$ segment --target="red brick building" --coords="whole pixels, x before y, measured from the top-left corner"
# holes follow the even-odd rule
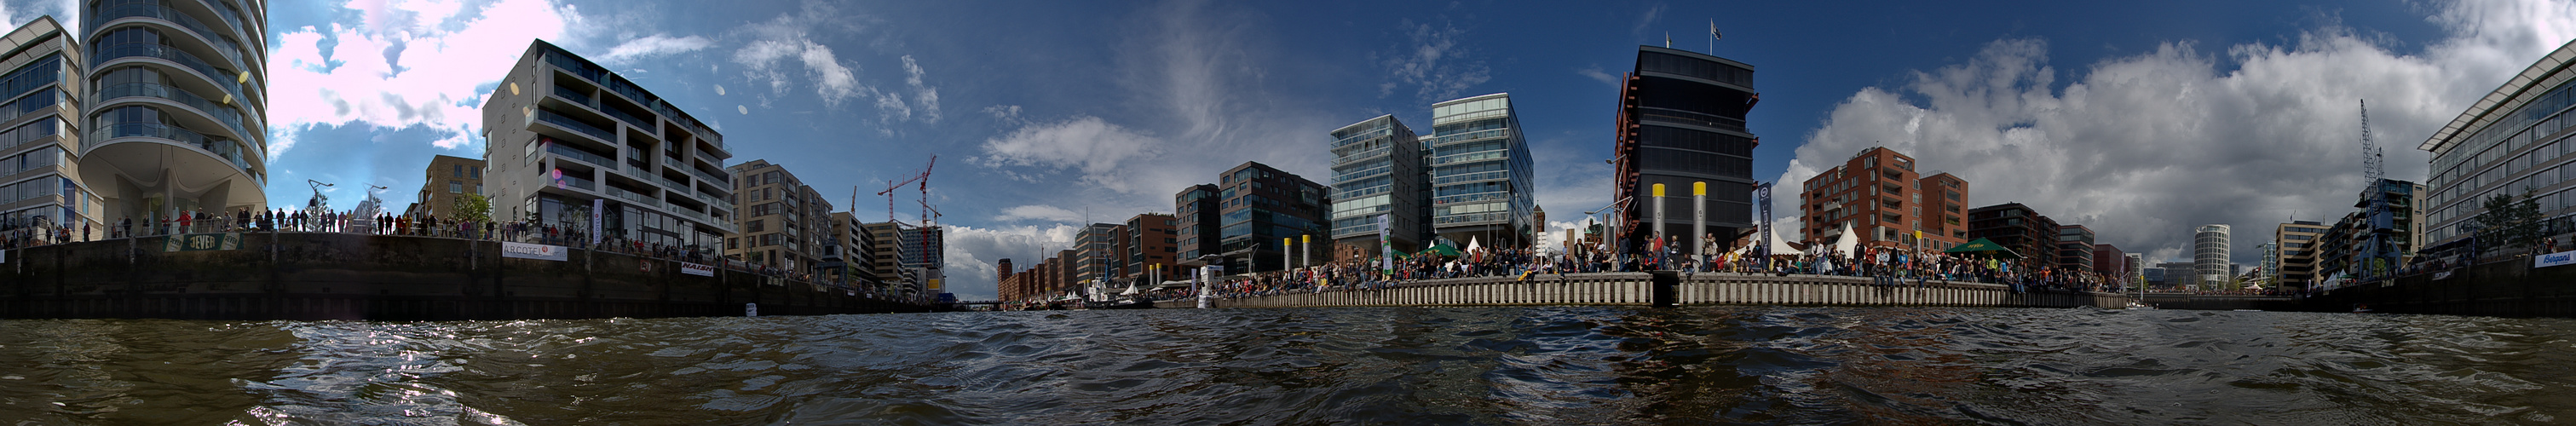
[[[1937,173],[1929,177],[1918,176],[1914,158],[1883,147],[1874,147],[1859,152],[1844,164],[1822,172],[1804,182],[1797,200],[1803,224],[1803,241],[1812,244],[1829,244],[1837,239],[1845,225],[1849,225],[1863,246],[1908,247],[1918,245],[1931,249],[1945,249],[1968,241],[1967,219],[1963,206],[1969,202],[1969,186],[1964,179],[1945,173]]]

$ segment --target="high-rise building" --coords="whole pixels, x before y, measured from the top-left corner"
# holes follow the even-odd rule
[[[2232,247],[2230,225],[2212,224],[2195,228],[2194,242],[2195,284],[2200,289],[2209,290],[2234,288],[2222,288],[2234,275],[2229,262]]]
[[[1964,211],[1968,189],[1964,180],[1944,172],[1918,178],[1914,159],[1891,149],[1875,147],[1858,152],[1844,164],[1822,172],[1802,183],[1797,201],[1805,229],[1800,233],[1808,244],[1830,244],[1838,238],[1846,225],[1857,233],[1856,240],[1867,246],[1912,247],[1917,245],[1916,232],[1922,235],[1921,248],[1944,250],[1965,242],[1968,230]]]
[[[726,256],[762,265],[794,271],[804,271],[815,267],[826,245],[831,245],[833,236],[832,205],[810,186],[805,184],[783,166],[761,159],[729,166],[727,172],[733,180],[736,204],[744,208],[734,217],[735,231],[727,236],[724,252]]]
[[[819,265],[828,278],[836,278],[844,282],[884,292],[881,281],[874,266],[878,263],[875,234],[867,231],[865,222],[859,220],[851,212],[833,212],[828,217],[829,225],[829,237],[826,241]]]
[[[2055,255],[2059,225],[2053,220],[2018,202],[1970,209],[1968,213],[1970,239],[1985,238],[2014,252],[2020,256],[2018,263],[2027,268],[2034,268],[2053,264],[2057,259]]]
[[[921,291],[920,277],[914,270],[907,268],[906,260],[916,255],[911,251],[920,249],[918,245],[904,243],[908,240],[921,238],[917,228],[893,222],[874,222],[860,225],[864,232],[871,234],[873,242],[871,248],[874,261],[871,265],[872,272],[882,285],[889,287],[889,293],[900,295]]]
[[[2127,253],[2125,256],[2126,260],[2125,264],[2126,268],[2124,273],[2118,277],[2122,281],[2141,288],[2147,285],[2147,281],[2142,278],[2143,271],[2145,268],[2142,254],[2138,253]]]
[[[1247,162],[1221,173],[1211,200],[1205,190],[1209,185],[1195,186],[1175,198],[1181,213],[1182,248],[1203,257],[1213,255],[1224,259],[1213,264],[1222,265],[1226,274],[1281,270],[1282,239],[1310,235],[1326,235],[1327,217],[1331,203],[1326,197],[1326,188],[1302,177],[1256,162]],[[1215,209],[1216,227],[1208,230],[1206,210]]]
[[[722,248],[725,236],[735,232],[733,194],[736,183],[727,176],[725,162],[731,156],[721,135],[677,107],[603,67],[541,40],[533,42],[482,107],[487,159],[492,168],[494,218],[504,220],[531,219],[583,233],[598,229],[601,237],[623,237],[634,241],[711,249]]]
[[[2195,287],[2198,274],[2196,271],[2198,267],[2195,262],[2165,262],[2157,264],[2157,270],[2161,272],[2161,278],[2151,282],[2157,288],[2176,290],[2187,290]]]
[[[1179,273],[1173,270],[1179,260],[1176,235],[1177,221],[1173,215],[1154,213],[1143,213],[1130,218],[1125,223],[1124,243],[1120,245],[1125,266],[1120,269],[1122,277],[1135,282],[1141,282],[1148,288]]]
[[[2576,154],[2576,143],[2567,140],[2576,126],[2576,116],[2566,108],[2576,104],[2576,70],[2568,66],[2576,57],[2576,42],[2568,42],[2538,60],[2474,103],[2448,124],[2431,135],[2419,148],[2432,153],[2429,191],[2420,191],[2428,208],[2414,208],[2424,214],[2431,226],[2422,232],[2419,248],[2440,249],[2455,243],[2463,243],[2477,230],[2473,219],[2484,211],[2484,201],[2499,195],[2534,196],[2544,218],[2560,217],[2576,206],[2576,195],[2568,181],[2576,178],[2576,166],[2562,164],[2570,154]],[[2483,250],[2496,250],[2489,242]]]
[[[2055,244],[2056,266],[2065,270],[2081,273],[2094,271],[2094,245],[2095,235],[2093,231],[2081,225],[2061,225],[2056,229]]]
[[[1220,216],[1221,190],[1214,184],[1198,184],[1183,190],[1175,196],[1176,237],[1179,241],[1176,247],[1179,252],[1178,260],[1193,260],[1215,253],[1220,237]]]
[[[2281,243],[2278,259],[2272,261],[2280,266],[2276,275],[2286,287],[2304,285],[2315,277],[2317,256],[2321,248],[2319,239],[2328,231],[2324,224],[2314,221],[2294,221],[2278,225],[2274,235],[2274,241]]]
[[[1478,240],[1487,247],[1517,247],[1534,241],[1531,233],[1544,231],[1544,222],[1538,219],[1533,196],[1533,160],[1508,94],[1499,93],[1434,103],[1433,135],[1425,145],[1430,171],[1432,226],[1436,236],[1463,243]]]
[[[1722,244],[1728,244],[1752,226],[1752,153],[1759,139],[1746,128],[1745,115],[1760,99],[1754,89],[1753,66],[1709,55],[1655,46],[1639,46],[1635,71],[1627,74],[1620,93],[1614,144],[1614,177],[1618,195],[1628,201],[1619,218],[1620,240],[1633,250],[1657,227],[1647,222],[1654,219],[1651,188],[1659,183],[1682,197],[1666,201],[1662,217],[1664,233],[1675,235],[1690,232],[1697,207],[1688,201],[1694,183],[1707,183],[1707,230]],[[1700,239],[1685,238],[1682,252],[1698,252]]]
[[[51,16],[41,16],[0,38],[0,69],[6,69],[0,79],[0,123],[0,173],[11,178],[0,182],[0,232],[35,225],[93,226],[95,230],[122,217],[135,215],[134,199],[118,198],[116,206],[108,206],[101,192],[93,191],[77,165],[104,161],[88,161],[83,149],[74,121],[81,116],[80,68],[85,64],[79,44]],[[180,162],[210,164],[215,160],[199,151]],[[129,144],[119,151],[133,150],[137,155],[155,149],[147,144]],[[258,195],[257,185],[250,185],[251,195]],[[160,179],[162,172],[152,170],[151,177]],[[162,161],[157,153],[150,162]]]
[[[268,153],[265,111],[268,104],[265,2],[186,0],[157,1],[105,0],[82,3],[87,57],[54,55],[52,49],[74,47],[68,41],[32,40],[32,48],[15,49],[9,90],[32,88],[36,95],[17,99],[11,114],[39,115],[37,108],[58,102],[64,111],[83,111],[83,121],[77,183],[28,181],[16,184],[47,186],[31,192],[79,199],[92,191],[104,206],[92,218],[133,217],[138,223],[183,211],[222,212],[265,209]],[[88,86],[88,91],[53,89],[61,69],[86,70],[85,80],[64,87]],[[42,119],[9,132],[12,142],[28,142],[53,120]],[[31,42],[12,36],[12,42]]]
[[[2090,270],[2095,273],[2119,279],[2127,279],[2132,277],[2125,275],[2129,271],[2126,257],[2124,252],[2112,244],[2092,244],[2091,266]]]
[[[1420,248],[1425,234],[1425,193],[1429,189],[1421,144],[1414,132],[1390,115],[1383,115],[1333,130],[1330,148],[1335,158],[1333,165],[1333,192],[1331,196],[1330,234],[1335,244],[1332,257],[1336,260],[1373,256],[1379,252],[1381,215],[1386,226],[1384,243],[1392,245],[1394,250],[1409,252]]]
[[[1123,225],[1104,223],[1095,223],[1078,230],[1074,244],[1075,254],[1074,262],[1077,282],[1106,286],[1111,278],[1119,275],[1113,270],[1124,266],[1117,260],[1118,252],[1116,248]]]
[[[416,201],[403,214],[414,216],[432,216],[444,218],[455,218],[462,210],[466,194],[482,194],[484,189],[482,182],[485,164],[483,160],[435,154],[426,168],[422,187],[417,193]]]

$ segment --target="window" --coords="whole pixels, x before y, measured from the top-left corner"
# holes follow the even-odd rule
[[[758,232],[765,231],[765,220],[755,220],[748,222],[745,232]]]
[[[452,180],[448,182],[449,193],[461,193],[463,190],[463,185],[461,181]]]
[[[481,179],[482,177],[484,167],[477,166],[468,167],[470,177],[474,179]]]

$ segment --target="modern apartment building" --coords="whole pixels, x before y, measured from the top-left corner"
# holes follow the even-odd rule
[[[85,102],[86,134],[79,151],[81,187],[105,200],[106,210],[96,218],[134,217],[137,223],[183,211],[222,212],[265,209],[267,176],[267,57],[265,3],[221,0],[97,0],[82,6],[87,57],[85,63],[87,94],[75,89],[63,93]],[[40,102],[20,99],[21,113]],[[79,102],[65,101],[66,107],[80,107]]]
[[[2092,230],[2081,225],[2060,225],[2057,229],[2055,240],[2055,249],[2056,266],[2069,272],[2088,273],[2094,270],[2095,240],[2096,236]]]
[[[1175,212],[1178,259],[1185,261],[1192,260],[1214,253],[1220,239],[1220,213],[1221,190],[1214,184],[1198,184],[1189,187],[1175,195]]]
[[[1544,233],[1545,223],[1538,216],[1534,199],[1533,160],[1508,93],[1498,93],[1435,103],[1433,118],[1434,134],[1424,145],[1430,168],[1432,227],[1435,235],[1456,242],[1478,241],[1484,246],[1515,247],[1534,242],[1535,233]]]
[[[742,207],[734,216],[735,232],[728,235],[724,252],[726,256],[761,265],[793,271],[809,271],[816,267],[826,245],[833,241],[832,205],[810,186],[805,184],[783,166],[762,159],[728,166],[727,171],[734,185],[732,204]]]
[[[905,295],[933,296],[945,291],[940,265],[944,258],[940,252],[944,247],[944,230],[936,226],[926,228],[892,222],[864,223],[863,228],[874,236],[874,272],[881,282],[896,288],[895,292]],[[1070,275],[1072,271],[1068,267],[1065,274]]]
[[[833,212],[828,215],[829,231],[818,265],[823,271],[823,277],[874,289],[881,292],[886,289],[879,286],[882,282],[877,275],[874,266],[877,262],[875,234],[866,231],[864,222],[860,221],[850,212]]]
[[[2364,259],[2372,236],[2381,229],[2370,216],[2370,193],[2362,192],[2357,198],[2355,209],[2341,218],[2316,239],[2317,247],[2316,261],[2319,278],[2369,275],[2386,276],[2410,261],[2417,254],[2418,244],[2425,239],[2424,222],[2416,219],[2423,216],[2415,199],[2426,187],[2402,180],[2382,179],[2374,187],[2381,192],[2389,206],[2389,222],[2385,224],[2381,250],[2390,254],[2395,260],[2375,266]],[[2548,205],[2543,203],[2543,210],[2547,212]]]
[[[1327,216],[1331,205],[1325,187],[1302,177],[1256,162],[1246,162],[1222,173],[1211,198],[1207,197],[1209,185],[1193,186],[1176,197],[1183,252],[1201,256],[1218,255],[1224,259],[1214,264],[1223,266],[1226,274],[1273,271],[1282,269],[1280,239],[1327,234]],[[1215,230],[1208,229],[1207,210],[1215,210]]]
[[[1654,229],[1650,188],[1659,183],[1687,197],[1694,183],[1707,183],[1707,233],[1724,236],[1715,240],[1727,245],[1753,226],[1752,153],[1759,139],[1746,128],[1745,115],[1759,100],[1753,81],[1754,66],[1710,55],[1653,46],[1639,46],[1635,71],[1627,74],[1620,92],[1614,142],[1614,177],[1618,195],[1628,201],[1619,218],[1620,240],[1636,249]],[[1674,235],[1690,232],[1697,207],[1685,198],[1665,202],[1663,230]],[[1689,238],[1683,252],[1699,251],[1699,239]],[[1904,230],[1903,224],[1889,226]]]
[[[2014,252],[2022,257],[2017,262],[2027,269],[2049,265],[2056,261],[2055,253],[2059,224],[2047,217],[2024,205],[2016,202],[1970,209],[1968,213],[1970,239],[1985,238]]]
[[[423,186],[417,193],[416,201],[403,213],[412,216],[430,216],[446,218],[453,218],[462,211],[465,194],[483,194],[482,178],[485,164],[483,160],[443,155],[435,155],[425,169]]]
[[[1172,214],[1146,213],[1131,217],[1124,224],[1123,242],[1119,246],[1125,266],[1119,270],[1123,278],[1135,282],[1141,282],[1148,288],[1179,274],[1175,269],[1180,258],[1177,247],[1178,243],[1176,232],[1178,221]]]
[[[2318,255],[2322,248],[2320,240],[2329,229],[2317,221],[2295,221],[2277,225],[2273,240],[2282,244],[2277,259],[2273,261],[2279,265],[2278,280],[2288,286],[2304,285],[2316,277]]]
[[[2482,98],[2418,146],[2432,154],[2429,191],[2418,192],[2428,207],[2421,210],[2430,226],[2423,233],[2424,248],[2440,248],[2465,241],[2477,230],[2472,219],[2484,211],[2483,202],[2497,195],[2534,196],[2545,219],[2566,216],[2576,204],[2576,186],[2568,182],[2576,177],[2576,143],[2567,140],[2576,134],[2576,116],[2567,108],[2576,104],[2576,68],[2568,67],[2576,58],[2576,42],[2569,42],[2544,56]]]
[[[2194,241],[2194,284],[2197,289],[2210,290],[2224,289],[2233,290],[2232,286],[2221,287],[2232,281],[2233,267],[2230,258],[2232,247],[2230,225],[2212,224],[2195,228]]]
[[[1415,133],[1391,115],[1383,115],[1333,130],[1330,148],[1335,156],[1330,231],[1335,247],[1333,259],[1340,260],[1371,256],[1379,252],[1381,215],[1386,226],[1385,242],[1395,250],[1409,253],[1423,246],[1429,212],[1425,207],[1429,176],[1425,173],[1422,146]]]
[[[2129,279],[2129,268],[2128,259],[2123,251],[2111,244],[2093,244],[2090,271],[2117,279]]]
[[[98,229],[121,218],[159,209],[145,210],[135,204],[139,199],[119,197],[113,206],[99,193],[89,187],[80,167],[89,155],[74,123],[81,118],[80,80],[85,63],[79,44],[51,16],[41,16],[0,38],[0,92],[0,231],[40,225],[91,226]],[[137,154],[156,149],[139,142],[110,151]],[[208,164],[215,158],[199,152],[185,159]],[[111,174],[101,174],[97,182],[122,182]],[[222,197],[217,206],[225,206],[230,197]],[[249,195],[260,194],[254,184]],[[160,171],[150,171],[151,176],[161,176]]]
[[[1797,201],[1805,228],[1802,233],[1809,244],[1831,244],[1847,225],[1857,233],[1856,240],[1867,246],[1904,247],[1920,246],[1929,249],[1944,250],[1967,241],[1968,231],[1964,206],[1968,201],[1968,186],[1964,180],[1946,173],[1937,173],[1928,177],[1919,177],[1913,157],[1882,147],[1873,147],[1858,152],[1844,164],[1822,172],[1802,183]],[[1923,241],[1915,240],[1919,230]]]
[[[603,67],[541,40],[532,43],[482,108],[488,161],[491,165],[495,219],[530,219],[582,232],[598,228],[600,236],[713,250],[723,247],[725,237],[736,232],[732,187],[725,163],[730,154],[721,135],[686,112]]]
[[[1073,260],[1077,282],[1107,286],[1112,278],[1121,276],[1117,270],[1124,268],[1124,262],[1120,261],[1117,246],[1121,239],[1123,225],[1104,223],[1095,223],[1083,227],[1077,233],[1074,243],[1076,256]]]

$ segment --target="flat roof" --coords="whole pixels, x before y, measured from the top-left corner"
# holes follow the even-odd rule
[[[2509,113],[2528,103],[2539,93],[2532,90],[2555,87],[2576,75],[2561,72],[2576,58],[2576,39],[2543,57],[2474,104],[2420,145],[2419,149],[2438,154],[2454,147],[2467,130],[2481,128],[2492,124],[2502,117],[2501,113]]]

